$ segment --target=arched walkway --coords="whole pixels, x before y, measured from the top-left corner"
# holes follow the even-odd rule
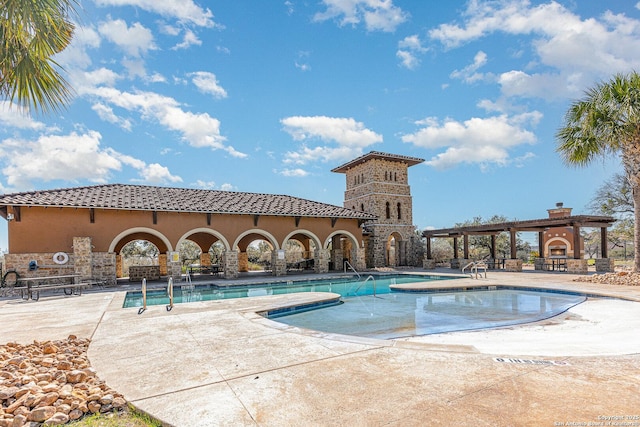
[[[128,274],[131,280],[136,280],[144,278],[152,280],[168,274],[169,270],[167,260],[168,254],[172,252],[173,248],[168,238],[158,231],[144,227],[133,227],[118,234],[112,241],[109,247],[109,252],[116,252],[115,266],[116,270],[116,277],[124,277],[123,258],[121,252],[126,245],[132,242],[139,240],[147,241],[156,246],[159,252],[158,259],[158,265],[146,266],[130,266]]]

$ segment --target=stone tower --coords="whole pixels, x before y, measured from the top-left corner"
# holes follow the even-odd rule
[[[377,220],[364,223],[366,262],[368,268],[374,267],[415,265],[422,260],[415,260],[413,246],[417,244],[412,217],[412,198],[408,181],[408,167],[424,162],[424,159],[373,151],[331,170],[333,172],[346,174],[346,188],[343,207],[370,213],[377,216]]]

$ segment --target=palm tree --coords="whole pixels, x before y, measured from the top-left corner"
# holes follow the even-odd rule
[[[640,272],[640,75],[635,71],[625,75],[621,74],[616,75],[608,82],[600,83],[586,91],[584,98],[573,102],[566,114],[564,123],[557,133],[557,150],[567,165],[585,166],[598,157],[620,154],[625,175],[631,189],[634,207],[634,245],[635,249],[634,272]]]
[[[69,103],[72,93],[70,85],[60,74],[61,67],[51,58],[66,48],[71,41],[75,26],[70,17],[75,14],[76,0],[2,0],[0,8],[0,94],[19,107],[29,111],[52,112]]]

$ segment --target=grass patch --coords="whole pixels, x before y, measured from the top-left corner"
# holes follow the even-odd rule
[[[67,424],[68,426],[77,427],[163,427],[162,423],[153,419],[149,416],[147,414],[141,413],[130,407],[129,410],[117,413],[115,412],[104,414],[95,414],[84,417],[81,419]]]

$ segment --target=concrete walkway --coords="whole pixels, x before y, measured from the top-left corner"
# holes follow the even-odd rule
[[[557,319],[522,327],[385,341],[335,335],[295,328],[260,317],[255,312],[325,299],[329,294],[311,293],[180,304],[168,312],[164,306],[153,306],[139,316],[137,308],[123,309],[124,291],[99,292],[67,297],[43,297],[40,301],[0,300],[0,342],[64,339],[70,334],[92,339],[88,355],[99,376],[136,406],[172,426],[340,426],[417,426],[432,425],[517,426],[582,425],[622,421],[640,425],[640,288],[572,282],[574,276],[563,273],[519,273],[489,272],[487,279],[456,279],[456,286],[490,285],[535,286],[586,291],[638,301],[633,303],[608,300],[587,301]]]

